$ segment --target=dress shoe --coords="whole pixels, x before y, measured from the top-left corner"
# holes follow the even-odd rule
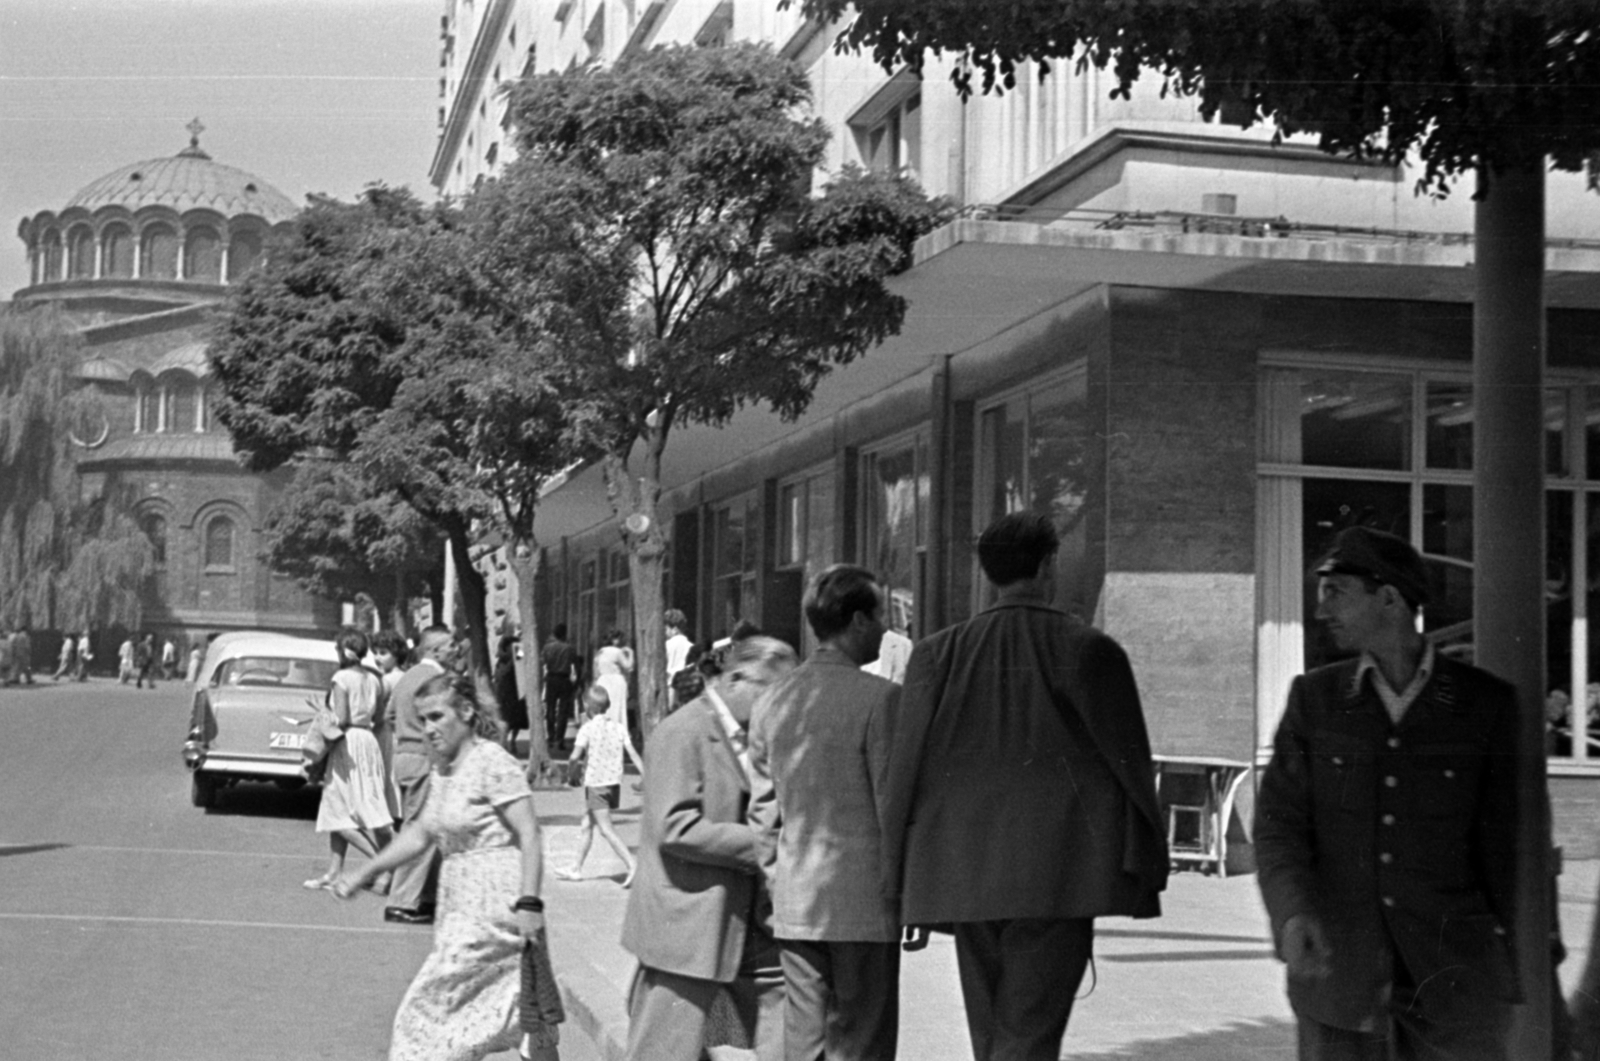
[[[384,920],[391,923],[410,924],[431,924],[435,920],[432,912],[416,911],[404,908],[391,906],[384,909]]]

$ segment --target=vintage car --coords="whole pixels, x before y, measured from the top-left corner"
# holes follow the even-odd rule
[[[289,790],[307,783],[300,750],[316,704],[325,696],[339,663],[334,641],[263,632],[236,632],[221,635],[210,644],[195,684],[191,728],[183,749],[184,760],[192,775],[191,797],[195,807],[214,807],[220,789],[243,780],[272,781]]]

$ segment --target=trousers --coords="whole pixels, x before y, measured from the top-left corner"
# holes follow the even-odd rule
[[[959,975],[975,1061],[1056,1061],[1079,986],[1092,953],[1093,918],[1070,919],[1017,919],[956,923],[954,930]]]
[[[425,853],[394,870],[387,905],[411,911],[421,911],[434,905],[439,857],[436,848],[430,845]],[[430,765],[426,754],[403,745],[396,747],[393,757],[394,778],[400,793],[401,827],[408,825],[421,814],[429,793]]]
[[[786,996],[784,1026],[786,1061],[891,1061],[896,1055],[899,1014],[898,993],[901,952],[898,942],[858,942],[781,940],[780,944]]]

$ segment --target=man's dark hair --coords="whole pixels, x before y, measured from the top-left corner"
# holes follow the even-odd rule
[[[557,640],[565,641],[567,637],[567,625],[564,623],[557,623],[551,631],[551,636]]]
[[[682,610],[675,608],[667,610],[663,616],[664,625],[674,627],[682,631],[687,625],[687,619],[685,614]]]
[[[835,564],[825,569],[814,579],[805,596],[803,609],[811,629],[819,640],[826,641],[848,629],[853,615],[859,612],[871,615],[879,606],[882,599],[877,580],[873,573],[861,567],[847,564]]]
[[[996,586],[1002,587],[1034,576],[1046,558],[1056,553],[1059,547],[1059,536],[1049,518],[1039,513],[1023,511],[1004,515],[992,523],[980,536],[977,548],[980,565],[987,578]]]

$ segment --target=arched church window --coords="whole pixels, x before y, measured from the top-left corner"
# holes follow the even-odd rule
[[[238,280],[254,266],[261,255],[262,243],[260,236],[256,232],[244,231],[233,234],[229,245],[228,280],[232,282]]]
[[[176,233],[171,226],[164,224],[154,224],[144,230],[141,242],[141,278],[172,279],[177,278],[178,241]]]
[[[138,392],[139,407],[138,428],[143,433],[154,433],[162,430],[160,400],[160,392],[158,388],[147,382],[140,385]]]
[[[149,514],[142,520],[142,528],[152,547],[154,564],[158,567],[164,567],[167,562],[167,520],[159,514]]]
[[[102,277],[132,278],[134,261],[132,233],[126,224],[114,223],[102,230]]]
[[[233,521],[225,516],[217,516],[207,524],[204,543],[204,562],[206,568],[232,568],[234,560],[234,545],[235,529]]]
[[[172,376],[165,380],[169,404],[167,426],[169,432],[180,433],[197,431],[197,384],[191,379],[184,376]]]
[[[184,259],[184,275],[186,279],[210,282],[221,282],[221,242],[215,229],[205,226],[190,229],[187,235]]]
[[[94,275],[95,243],[93,231],[88,225],[78,225],[70,231],[68,245],[68,272],[70,277],[76,279],[92,279]]]
[[[55,281],[62,278],[62,263],[63,249],[60,231],[52,228],[46,232],[43,240],[44,252],[44,266],[41,282],[47,282]]]

